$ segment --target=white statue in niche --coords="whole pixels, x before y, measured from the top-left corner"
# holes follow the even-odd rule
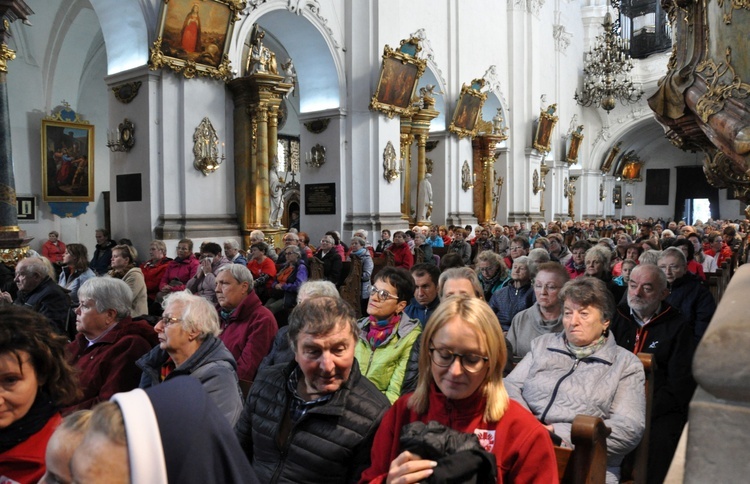
[[[292,84],[292,88],[283,96],[287,98],[294,93],[296,84],[297,74],[292,59],[288,58],[286,62],[281,65],[284,75],[283,83]]]
[[[418,216],[419,214],[418,221],[423,222],[421,221],[431,222],[431,216],[433,205],[433,193],[430,179],[432,174],[428,172],[425,174],[425,178],[422,180],[419,195],[418,205],[419,209]]]
[[[269,175],[270,209],[269,224],[273,227],[281,227],[281,221],[284,209],[283,198],[284,180],[278,175],[278,165],[275,161],[271,167]]]

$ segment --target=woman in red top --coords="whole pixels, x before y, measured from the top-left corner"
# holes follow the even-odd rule
[[[709,248],[704,250],[704,254],[712,256],[716,259],[717,267],[720,268],[725,261],[730,261],[732,256],[731,248],[724,242],[722,233],[718,232],[713,232],[708,237]]]
[[[393,243],[385,250],[393,253],[395,262],[395,267],[401,267],[405,269],[410,270],[414,263],[414,259],[410,249],[406,241],[404,231],[398,231],[393,234]]]
[[[160,290],[157,296],[156,301],[160,303],[169,293],[185,290],[185,285],[197,272],[200,262],[195,256],[193,252],[193,241],[190,239],[183,239],[178,242],[177,251],[177,257],[168,264],[160,282]]]
[[[140,268],[143,274],[147,290],[147,296],[150,310],[152,309],[156,295],[160,289],[160,285],[168,266],[172,259],[166,256],[167,249],[165,243],[160,240],[155,240],[150,243],[149,250],[150,260],[141,264]]]
[[[277,274],[277,269],[276,265],[272,259],[266,256],[268,248],[267,244],[263,242],[258,242],[250,246],[249,259],[247,266],[251,272],[254,280],[254,287],[260,298],[264,303],[269,299],[271,287]]]
[[[56,334],[46,318],[31,310],[13,305],[0,306],[0,482],[37,482],[45,474],[45,452],[49,438],[61,421],[60,406],[75,400],[78,391],[74,373],[65,358],[65,337]]]
[[[62,261],[66,250],[66,246],[63,242],[59,240],[59,233],[56,231],[51,231],[48,235],[48,241],[45,242],[42,247],[42,255],[51,261],[53,265],[59,265]]]
[[[506,348],[501,330],[494,314],[484,300],[454,296],[442,302],[431,318],[422,335],[419,358],[419,377],[416,392],[400,397],[385,415],[375,436],[371,452],[371,467],[362,474],[360,482],[383,482],[403,478],[403,482],[420,482],[441,471],[440,461],[427,460],[407,451],[401,451],[399,441],[403,426],[416,421],[426,422],[434,421],[458,431],[477,435],[482,446],[496,457],[498,482],[547,483],[558,482],[557,465],[549,432],[521,405],[509,399],[503,383],[502,373],[506,358]]]

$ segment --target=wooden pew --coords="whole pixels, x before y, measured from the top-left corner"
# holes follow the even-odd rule
[[[358,257],[352,254],[351,261],[344,261],[344,270],[342,270],[342,276],[345,271],[348,271],[343,283],[339,288],[340,296],[353,307],[358,318],[362,317],[360,300],[362,291],[362,260]]]
[[[577,415],[573,422],[571,430],[571,440],[576,450],[556,446],[555,451],[558,467],[558,471],[561,484],[600,484],[605,482],[606,472],[607,448],[606,439],[610,432],[601,418],[584,415]]]
[[[324,265],[322,261],[316,257],[311,257],[313,258],[308,259],[309,270],[309,280],[325,280],[324,271]]]
[[[718,305],[721,296],[719,292],[720,291],[721,269],[718,269],[718,271],[714,273],[707,273],[707,284],[709,290],[713,296],[716,303]]]
[[[638,353],[637,355],[643,365],[645,374],[646,414],[646,425],[642,439],[636,448],[629,454],[625,458],[622,463],[621,470],[621,483],[644,484],[647,482],[647,474],[648,454],[650,439],[650,425],[652,412],[653,398],[654,374],[656,367],[655,359],[653,354],[645,353]]]
[[[424,260],[425,256],[424,252],[421,248],[417,247],[414,250],[414,265],[422,263],[426,261]]]

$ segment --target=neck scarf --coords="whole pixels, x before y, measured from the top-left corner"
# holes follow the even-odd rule
[[[0,454],[9,450],[24,442],[33,435],[43,428],[49,420],[58,410],[49,397],[40,390],[37,394],[36,399],[26,415],[17,420],[4,429],[0,429]]]
[[[396,314],[389,319],[383,320],[376,320],[373,316],[369,316],[369,320],[367,340],[372,348],[375,349],[384,343],[393,332],[398,324],[401,318],[400,314]]]
[[[565,343],[568,350],[579,360],[590,356],[597,351],[603,346],[606,341],[606,337],[602,334],[596,341],[591,344],[587,346],[580,347],[573,344],[567,340],[567,336],[565,339]]]
[[[491,278],[486,278],[482,273],[482,277],[480,279],[483,287],[483,291],[486,293],[490,291],[494,285],[499,279],[501,274],[501,270],[500,272],[499,268],[495,275]]]
[[[357,256],[361,258],[367,252],[365,248],[359,248],[361,249],[352,252],[352,254]]]

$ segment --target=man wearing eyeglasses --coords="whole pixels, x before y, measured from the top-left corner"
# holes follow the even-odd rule
[[[290,232],[284,235],[282,240],[285,248],[291,246],[299,246],[300,240],[298,234]],[[280,266],[286,263],[286,250],[282,250],[277,259],[276,264]],[[307,254],[305,250],[301,250],[301,259],[304,263],[307,259]]]
[[[562,321],[562,306],[558,296],[559,292],[570,277],[565,268],[557,262],[548,262],[539,265],[537,274],[533,283],[533,289],[537,300],[531,307],[516,314],[512,320],[510,328],[507,334],[507,339],[511,343],[515,359],[522,359],[531,349],[531,340],[543,334],[561,332],[563,328]]]

